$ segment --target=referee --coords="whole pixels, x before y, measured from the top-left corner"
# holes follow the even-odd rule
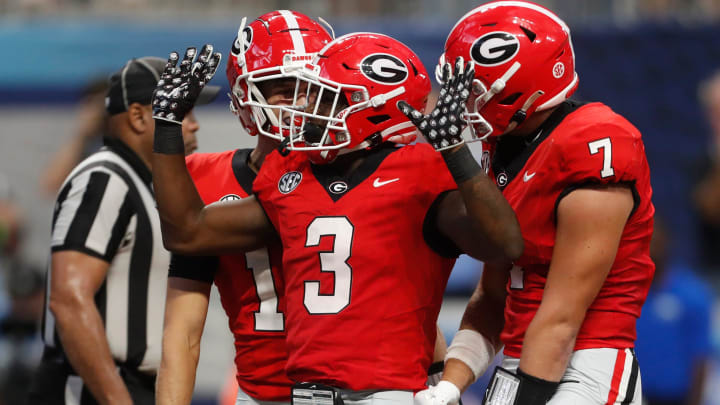
[[[106,104],[109,115],[109,135],[104,141],[105,146],[82,162],[72,171],[61,187],[55,206],[52,223],[51,258],[48,271],[43,330],[45,349],[29,398],[31,405],[154,404],[155,375],[159,366],[169,253],[163,248],[158,214],[152,190],[150,165],[153,141],[154,123],[150,104],[153,92],[165,65],[165,59],[145,57],[128,61],[122,69],[111,76]],[[195,149],[195,131],[200,127],[191,114],[183,122],[183,135],[187,148]],[[217,95],[219,87],[206,88],[200,96],[206,104]]]

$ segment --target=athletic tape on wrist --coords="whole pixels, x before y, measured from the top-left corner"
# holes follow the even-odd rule
[[[450,405],[454,405],[458,403],[461,395],[460,389],[456,385],[449,381],[441,380],[433,388],[435,398],[439,399],[443,403]]]
[[[473,330],[467,329],[461,329],[454,337],[445,357],[445,361],[452,358],[462,361],[472,370],[475,380],[485,372],[495,356],[495,350],[493,344],[481,334]]]
[[[184,143],[182,135],[182,125],[168,121],[156,119],[153,144],[153,150],[155,153],[166,154],[184,154]]]
[[[457,150],[441,152],[445,162],[451,174],[457,185],[459,185],[465,181],[470,179],[479,174],[483,173],[483,170],[472,155],[466,144],[462,144]]]

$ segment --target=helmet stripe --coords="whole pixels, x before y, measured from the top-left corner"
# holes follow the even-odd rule
[[[287,10],[279,10],[279,12],[283,17],[289,29],[289,32],[292,40],[295,53],[300,54],[305,54],[306,50],[302,36],[299,30],[298,22],[295,16],[291,11]]]
[[[413,122],[407,121],[406,122],[402,122],[400,123],[385,129],[386,130],[381,131],[381,136],[386,137],[387,137],[392,134],[401,130],[409,128],[414,126]]]

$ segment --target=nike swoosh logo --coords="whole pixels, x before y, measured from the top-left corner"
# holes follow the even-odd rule
[[[524,174],[523,178],[524,182],[527,182],[535,176],[536,172],[531,173],[531,174],[526,171]]]
[[[376,188],[381,187],[390,183],[400,180],[399,178],[396,178],[384,181],[380,181],[380,179],[379,177],[374,180],[373,185]]]

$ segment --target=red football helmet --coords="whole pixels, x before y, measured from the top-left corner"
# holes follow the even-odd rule
[[[555,106],[567,99],[577,89],[578,77],[575,71],[574,53],[568,26],[555,14],[542,6],[526,1],[508,1],[503,0],[486,3],[472,10],[458,21],[447,38],[444,53],[436,70],[436,77],[446,61],[452,63],[459,56],[474,62],[475,78],[471,95],[467,102],[468,110],[466,120],[470,124],[473,140],[500,135],[520,126],[526,117],[537,111],[541,111]]]
[[[226,72],[231,90],[230,108],[250,135],[262,134],[277,139],[282,139],[280,124],[277,114],[279,106],[268,104],[266,98],[258,87],[261,82],[284,78],[289,72],[302,67],[314,57],[332,38],[319,23],[298,12],[286,10],[278,10],[263,15],[245,26],[246,18],[243,18],[229,55]]]
[[[293,116],[292,123],[300,120],[302,124],[291,127],[287,146],[289,150],[316,151],[310,155],[316,163],[331,162],[338,154],[375,146],[391,138],[398,139],[412,138],[416,132],[415,127],[395,105],[400,100],[405,100],[417,110],[424,111],[431,87],[428,74],[418,56],[404,44],[390,37],[375,33],[351,33],[338,38],[321,50],[312,64],[308,64],[305,69],[297,72],[298,86],[306,91],[308,103],[304,111],[285,109]]]

